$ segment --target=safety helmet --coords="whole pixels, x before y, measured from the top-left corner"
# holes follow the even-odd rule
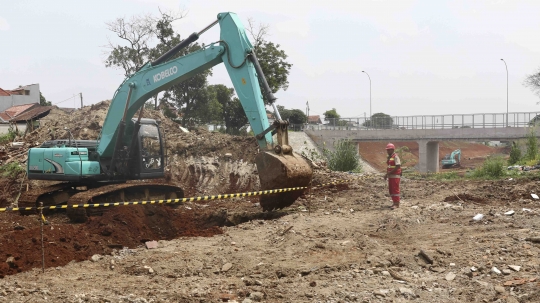
[[[393,149],[391,150],[395,149],[395,147],[392,143],[388,143],[386,147],[386,150]]]

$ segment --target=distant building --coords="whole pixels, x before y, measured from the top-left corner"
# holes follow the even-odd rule
[[[322,124],[322,121],[319,115],[315,115],[313,116],[308,116],[308,123],[311,124]]]
[[[39,84],[30,84],[32,85],[20,86],[12,90],[8,90],[0,88],[0,113],[12,107],[20,105],[35,104],[40,104],[40,95]]]
[[[31,131],[35,128],[39,126],[38,120],[48,115],[51,110],[54,106],[42,106],[39,104],[34,103],[34,104],[17,105],[9,108],[4,111],[0,112],[0,134],[4,134],[8,132],[11,126],[15,130],[23,132],[27,129]]]

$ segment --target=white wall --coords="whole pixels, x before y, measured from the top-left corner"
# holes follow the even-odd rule
[[[24,89],[31,91],[29,95],[18,95],[4,96],[0,96],[0,112],[2,112],[9,108],[13,106],[20,105],[36,103],[40,103],[40,93],[39,84],[32,84],[30,85],[24,86]]]

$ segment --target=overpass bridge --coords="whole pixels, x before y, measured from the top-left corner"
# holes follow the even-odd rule
[[[416,141],[419,146],[419,171],[424,173],[429,172],[439,172],[439,141],[509,141],[526,138],[538,123],[540,124],[540,112],[532,112],[531,113],[473,114],[393,117],[357,118],[347,118],[335,119],[324,125],[310,125],[304,126],[304,130],[314,141],[320,143],[325,141],[330,148],[335,140],[348,139],[354,142],[375,141],[395,142],[400,141]]]

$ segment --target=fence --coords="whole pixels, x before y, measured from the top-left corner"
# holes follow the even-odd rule
[[[292,125],[288,128],[296,131],[305,129],[314,130],[363,130],[394,129],[443,129],[466,128],[493,128],[516,127],[526,127],[540,123],[540,112],[522,112],[520,113],[493,113],[471,114],[435,115],[411,116],[375,116],[371,119],[368,117],[359,117],[332,119],[328,119],[326,124],[315,125],[311,124],[307,125]]]

